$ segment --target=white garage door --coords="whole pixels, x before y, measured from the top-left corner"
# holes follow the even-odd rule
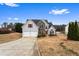
[[[38,35],[38,33],[36,32],[23,32],[23,37],[37,37]]]

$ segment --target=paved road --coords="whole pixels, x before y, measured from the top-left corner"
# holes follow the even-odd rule
[[[33,55],[33,51],[35,43],[37,39],[38,38],[21,38],[21,39],[14,41],[6,43],[0,44],[0,57],[1,55],[6,56],[29,56]]]

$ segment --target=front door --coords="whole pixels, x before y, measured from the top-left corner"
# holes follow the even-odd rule
[[[53,35],[54,33],[54,31],[52,30],[50,30],[50,35]]]

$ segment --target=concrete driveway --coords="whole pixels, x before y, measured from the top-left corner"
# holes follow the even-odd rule
[[[37,39],[38,38],[21,38],[21,39],[14,41],[6,43],[0,44],[0,57],[1,55],[6,56],[29,56],[33,55],[33,51],[35,43]],[[7,39],[7,38],[6,37],[6,39]]]

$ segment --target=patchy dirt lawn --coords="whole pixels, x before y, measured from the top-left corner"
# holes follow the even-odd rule
[[[0,43],[3,43],[11,41],[16,40],[20,38],[21,38],[21,33],[11,33],[9,34],[0,34]]]
[[[61,33],[60,33],[58,34],[56,35],[58,36],[49,36],[42,38],[38,38],[38,42],[37,40],[38,44],[38,45],[40,52],[40,54],[43,56],[79,56],[79,41],[73,41],[67,40],[65,35]]]

